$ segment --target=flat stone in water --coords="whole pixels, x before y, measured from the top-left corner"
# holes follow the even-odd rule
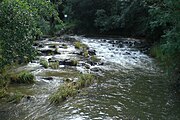
[[[49,80],[53,80],[53,77],[44,77],[41,79]]]

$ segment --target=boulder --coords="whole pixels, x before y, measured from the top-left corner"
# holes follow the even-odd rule
[[[85,66],[86,69],[90,69],[91,65],[86,63]]]
[[[27,95],[28,96],[24,96],[23,100],[26,101],[35,101],[37,99],[33,96]]]
[[[104,62],[99,62],[98,65],[104,65]]]
[[[88,63],[92,66],[97,65],[97,62],[95,62],[90,59],[86,62]]]
[[[95,68],[89,69],[94,72],[98,72],[102,71],[102,69],[97,67],[93,67]]]
[[[39,44],[38,46],[39,48],[43,48],[45,46],[43,44]]]
[[[52,57],[53,58],[49,58],[48,61],[49,62],[57,62],[57,60],[56,59]]]
[[[92,49],[90,49],[89,48],[88,53],[90,56],[96,55],[96,51]]]
[[[34,46],[38,46],[40,44],[36,42],[32,45]]]
[[[68,82],[68,83],[73,81],[73,79],[71,78],[67,78],[63,80],[66,82]]]
[[[60,60],[59,63],[61,65],[65,65],[65,60]]]
[[[54,54],[54,51],[50,49],[43,49],[39,51],[44,55],[50,55]]]
[[[47,47],[52,48],[56,48],[57,45],[50,45]]]
[[[79,61],[74,60],[66,59],[64,60],[60,60],[59,63],[61,65],[73,66],[77,66],[78,62]]]

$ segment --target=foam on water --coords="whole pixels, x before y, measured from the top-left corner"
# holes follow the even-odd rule
[[[136,49],[134,44],[135,42],[140,43],[140,41],[135,39],[125,38],[117,40],[116,40],[96,39],[80,37],[78,36],[71,36],[79,40],[80,40],[85,44],[86,44],[91,48],[96,50],[97,57],[101,58],[105,63],[115,63],[115,66],[119,65],[122,69],[129,69],[140,68],[149,70],[153,70],[154,68],[153,64],[152,63],[153,59],[148,56],[140,51],[141,50]],[[119,45],[121,43],[123,43],[123,42],[128,44],[123,44],[120,48]],[[113,44],[109,41],[114,41],[115,44]],[[132,47],[127,46],[129,45],[130,43]],[[119,43],[117,43],[118,41]]]

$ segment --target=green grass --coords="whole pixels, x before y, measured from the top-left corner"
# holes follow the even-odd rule
[[[79,75],[79,72],[70,70],[66,70],[68,71],[48,71],[40,73],[38,75],[46,77],[50,76],[59,77],[69,78],[69,77],[73,78]]]
[[[79,76],[79,80],[75,83],[71,82],[66,83],[68,82],[64,83],[66,84],[61,85],[59,89],[49,97],[49,98],[52,104],[53,103],[58,104],[66,100],[70,97],[75,97],[73,96],[77,95],[78,91],[79,90],[85,87],[87,87],[93,83],[95,79],[96,78],[92,75],[90,74],[84,74]]]
[[[83,54],[85,58],[88,58],[89,55],[87,49],[86,51],[85,49]]]
[[[8,92],[4,89],[0,89],[0,101],[3,102],[8,103],[6,102],[15,103],[19,103],[25,95],[19,92],[16,92],[16,91],[12,93],[13,92]]]
[[[12,103],[19,103],[25,95],[21,93],[17,92],[15,92],[10,94],[9,93],[7,100],[5,101]]]
[[[156,45],[152,47],[150,51],[150,53],[153,57],[157,57],[161,55],[162,53],[160,47],[157,45]]]
[[[50,99],[51,103],[55,103],[56,104],[60,103],[64,101],[69,97],[75,96],[77,93],[77,89],[75,88],[76,87],[71,84],[71,83],[67,83],[61,86],[60,87],[55,93],[51,95],[49,99]]]
[[[93,83],[95,78],[94,77],[92,74],[84,74],[79,76],[79,80],[77,81],[76,88],[79,89],[86,87],[87,87]]]
[[[77,66],[78,62],[78,60],[71,60],[72,67],[73,66]]]
[[[6,97],[8,95],[5,89],[3,88],[1,88],[0,91],[0,99]]]
[[[74,45],[76,49],[81,49],[85,50],[89,47],[88,46],[78,41],[73,43],[75,44]]]
[[[93,55],[91,58],[92,61],[95,62],[99,62],[101,60],[99,59],[95,56]]]
[[[59,62],[50,62],[49,65],[50,68],[54,69],[58,69],[59,67]]]
[[[41,61],[40,59],[40,66],[41,64],[44,68],[48,68],[48,62],[47,61],[42,59]]]
[[[35,78],[33,74],[27,71],[23,71],[19,73],[11,73],[10,76],[10,83],[13,84],[31,84],[35,82]]]

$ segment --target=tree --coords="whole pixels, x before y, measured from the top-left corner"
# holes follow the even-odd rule
[[[32,46],[33,42],[36,38],[41,32],[45,26],[47,24],[42,24],[42,20],[45,23],[50,20],[51,16],[54,15],[54,17],[58,16],[58,14],[56,10],[53,5],[49,2],[45,0],[3,0],[0,4],[0,34],[0,68],[3,68],[5,65],[10,64],[16,62],[20,63],[27,62],[33,59],[35,55],[35,51],[33,47]]]
[[[4,0],[4,1],[0,3],[1,8],[0,11],[1,15],[0,22],[0,33],[1,53],[1,61],[0,65],[1,67],[7,64],[9,64],[13,62],[15,62],[15,60],[22,62],[26,61],[27,57],[30,61],[33,58],[34,54],[34,50],[32,47],[34,37],[38,30],[36,27],[36,23],[33,17],[32,12],[29,6],[26,2],[18,0]]]
[[[180,76],[178,76],[180,72],[180,61],[179,63],[180,57],[180,5],[180,0],[163,0],[159,1],[155,2],[157,3],[152,4],[150,11],[152,20],[151,21],[151,26],[152,30],[156,30],[159,26],[160,27],[164,30],[161,36],[160,46],[159,44],[158,49],[155,54],[156,54],[157,58],[159,58],[163,64],[171,74],[174,73],[176,74],[177,80],[178,78],[179,80]]]

